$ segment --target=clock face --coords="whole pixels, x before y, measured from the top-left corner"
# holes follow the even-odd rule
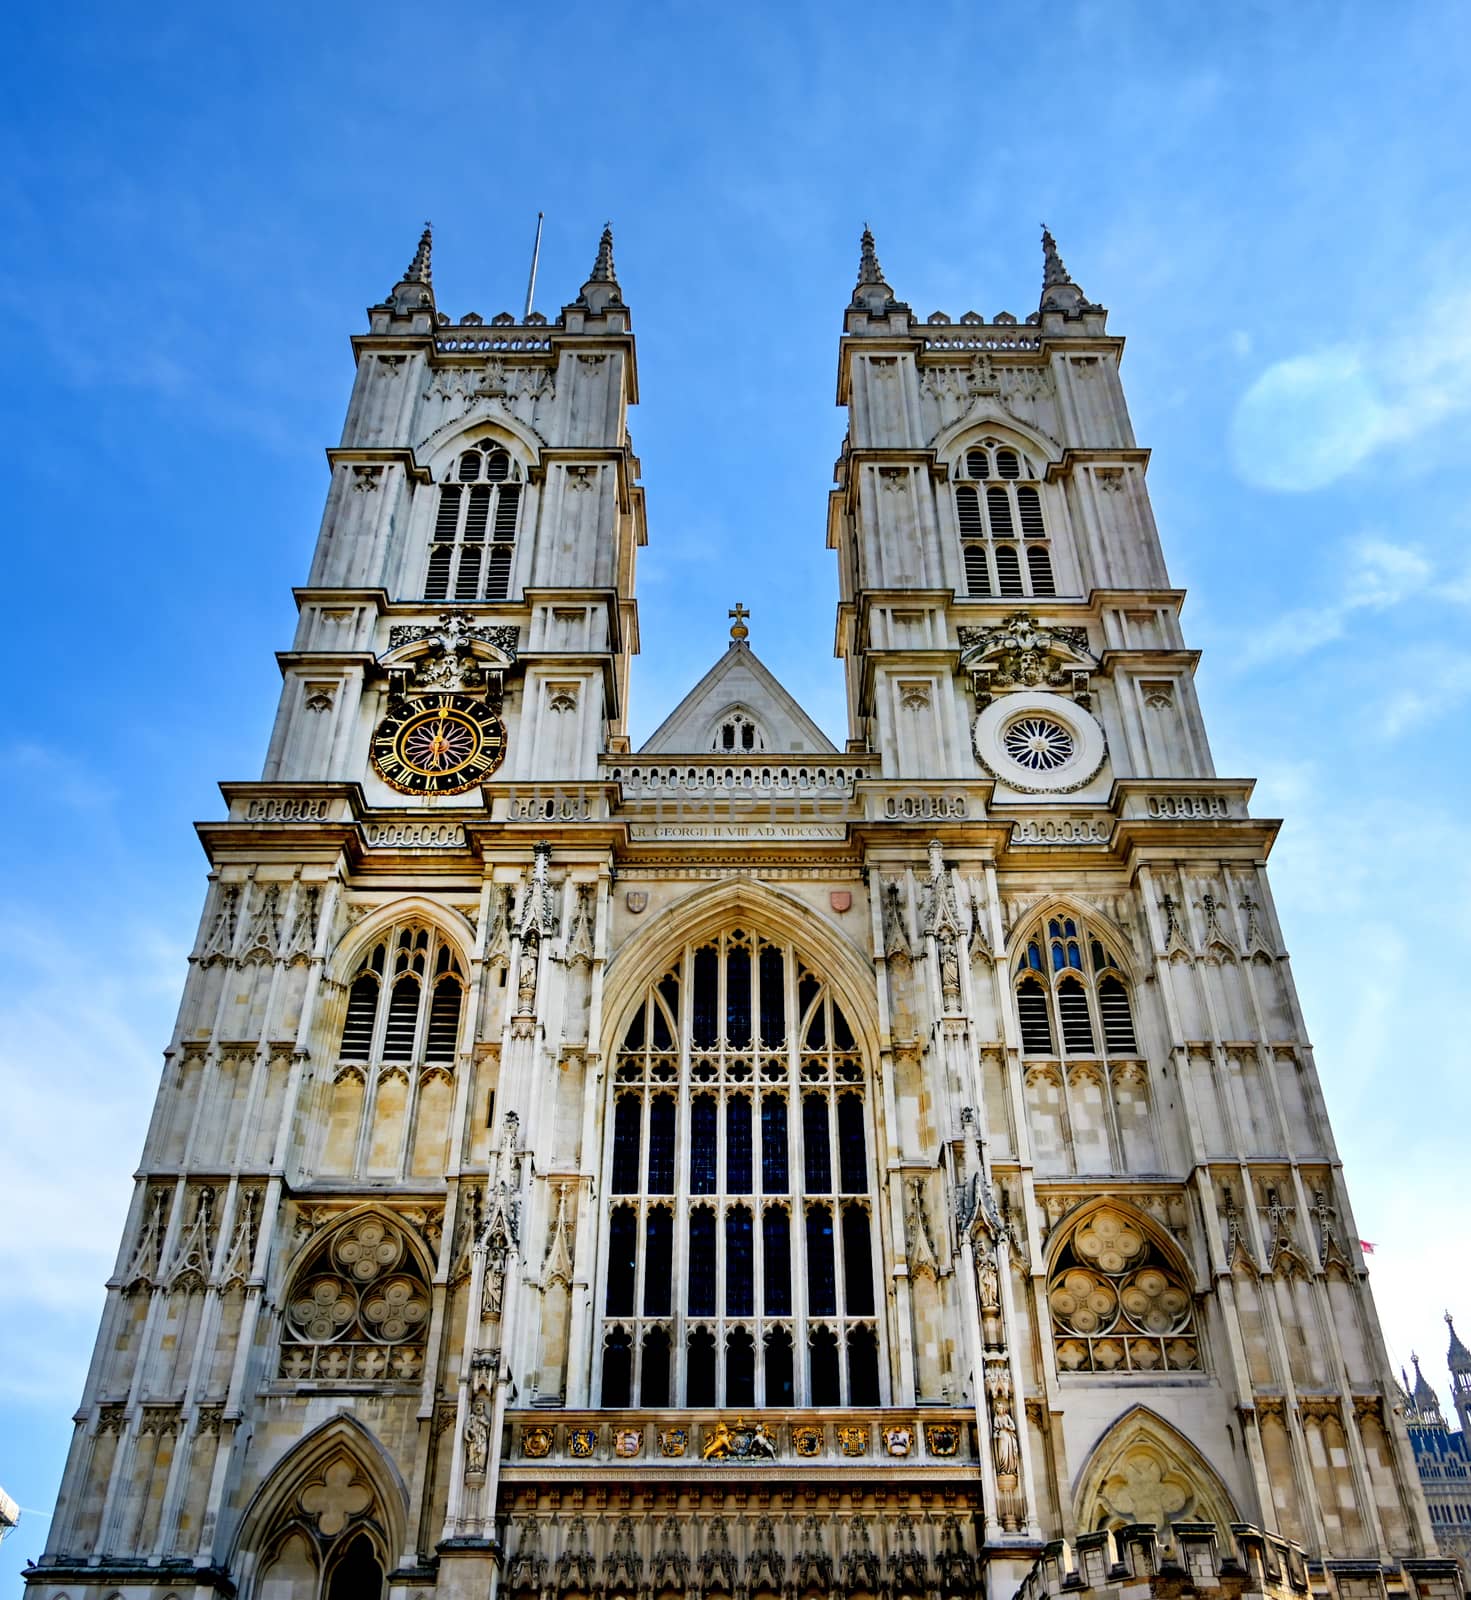
[[[473,788],[494,773],[506,752],[506,734],[501,719],[479,702],[458,694],[439,694],[420,698],[396,715],[390,713],[377,728],[372,741],[372,760],[377,773],[395,789],[405,793],[458,794]]]

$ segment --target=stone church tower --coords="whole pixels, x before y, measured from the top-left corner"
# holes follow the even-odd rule
[[[848,419],[828,511],[850,727],[838,750],[760,663],[739,605],[727,650],[639,752],[626,736],[644,502],[626,420],[639,395],[633,336],[605,231],[589,281],[557,317],[450,319],[436,310],[427,230],[410,268],[355,342],[355,383],[261,781],[226,783],[227,817],[202,825],[209,890],[43,1563],[30,1573],[32,1600],[237,1596],[243,1600],[912,1597],[1040,1595],[1182,1560],[1197,1580],[1249,1570],[1258,1591],[1429,1594],[1445,1591],[1264,869],[1277,825],[1249,813],[1250,781],[1217,778],[1119,375],[1122,347],[1045,238],[1039,312],[919,320],[889,289],[867,233],[839,348],[838,397]]]

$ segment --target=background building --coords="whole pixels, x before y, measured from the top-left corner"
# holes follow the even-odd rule
[[[1459,1560],[1463,1582],[1471,1573],[1471,1443],[1471,1353],[1457,1335],[1449,1312],[1445,1315],[1451,1339],[1447,1355],[1453,1399],[1460,1428],[1454,1432],[1444,1417],[1438,1395],[1421,1371],[1418,1356],[1412,1357],[1415,1373],[1413,1385],[1404,1373],[1401,1399],[1409,1437],[1435,1534],[1442,1552]]]
[[[237,1593],[276,1600],[436,1594],[1012,1594],[1048,1540],[1216,1539],[1245,1522],[1309,1550],[1316,1583],[1358,1596],[1442,1579],[1264,869],[1276,824],[1249,815],[1250,782],[1216,777],[1118,373],[1122,347],[1045,238],[1042,302],[1032,318],[914,317],[888,287],[868,233],[839,351],[838,396],[850,419],[828,511],[850,727],[838,750],[756,658],[742,605],[716,662],[638,753],[625,734],[644,504],[626,418],[639,393],[632,330],[605,231],[588,282],[557,318],[448,321],[434,305],[429,235],[356,344],[357,374],[262,780],[224,785],[228,816],[200,826],[212,879],[44,1563],[31,1577],[35,1595]]]

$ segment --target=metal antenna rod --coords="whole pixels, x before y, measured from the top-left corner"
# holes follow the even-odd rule
[[[544,213],[539,211],[532,259],[531,263],[523,322],[529,319],[532,312],[542,233]]]

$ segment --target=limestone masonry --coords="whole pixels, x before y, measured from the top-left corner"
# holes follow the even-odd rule
[[[427,229],[409,270],[354,342],[357,373],[261,781],[225,783],[226,818],[201,824],[210,886],[43,1562],[29,1573],[30,1599],[442,1600],[1041,1596],[1455,1596],[1455,1565],[1439,1559],[1264,868],[1278,825],[1250,814],[1250,781],[1215,776],[1180,624],[1118,375],[1123,346],[1045,240],[1037,314],[917,318],[889,289],[867,231],[838,354],[837,398],[848,418],[827,515],[850,726],[838,749],[760,662],[742,604],[721,655],[641,750],[626,735],[644,500],[626,421],[639,396],[633,336],[605,230],[590,280],[558,316],[451,320],[436,309]]]

